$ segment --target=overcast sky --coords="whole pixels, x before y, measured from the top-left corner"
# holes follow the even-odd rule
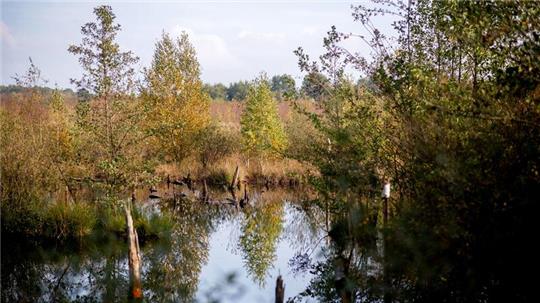
[[[360,24],[352,21],[351,6],[354,2],[314,0],[310,1],[260,1],[164,1],[160,2],[122,1],[93,2],[57,1],[1,1],[1,84],[10,84],[14,82],[11,77],[17,73],[22,75],[28,66],[29,56],[41,70],[44,77],[49,80],[49,86],[72,87],[68,79],[80,77],[81,69],[75,56],[67,52],[69,44],[79,44],[81,40],[80,28],[85,22],[94,21],[93,8],[99,4],[110,4],[122,28],[117,40],[123,50],[131,50],[141,59],[137,67],[141,69],[150,64],[155,43],[163,30],[177,36],[182,30],[187,31],[196,49],[201,67],[203,81],[211,83],[221,82],[225,84],[240,80],[251,80],[263,71],[270,75],[288,73],[297,79],[301,77],[293,51],[300,45],[311,55],[319,55],[322,49],[322,38],[332,25],[344,32],[363,33]],[[361,41],[356,40],[347,43],[347,47],[354,51],[369,55],[369,51]],[[391,34],[389,17],[379,18],[376,25],[384,32]]]

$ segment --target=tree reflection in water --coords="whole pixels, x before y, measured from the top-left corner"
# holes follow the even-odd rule
[[[229,297],[233,302],[247,297],[246,293],[258,293],[274,287],[264,283],[276,278],[268,274],[277,263],[277,247],[286,246],[298,252],[312,251],[320,242],[321,233],[319,220],[324,217],[320,212],[296,203],[283,202],[300,198],[284,192],[266,192],[262,194],[253,193],[252,205],[237,210],[234,206],[218,205],[209,205],[201,203],[177,203],[174,212],[174,226],[168,239],[157,241],[141,243],[142,270],[142,282],[145,302],[191,302],[199,300],[221,301]],[[2,238],[2,302],[123,302],[128,300],[129,277],[128,273],[127,248],[124,240],[114,235],[101,235],[86,240],[76,248],[68,243],[58,243],[41,248],[36,244],[23,243],[18,239]],[[234,234],[231,238],[218,240],[222,245],[225,241],[244,262],[233,266],[235,273],[226,272],[223,277],[205,277],[216,280],[217,284],[199,290],[202,269],[208,262],[211,236],[218,228],[224,228]],[[280,270],[285,270],[287,260],[295,253],[288,249],[285,262],[280,264]],[[243,270],[255,284],[246,279]],[[280,245],[280,240],[288,242]],[[300,284],[298,290],[306,284]],[[293,285],[289,277],[288,282]]]
[[[275,202],[268,202],[261,206],[253,209],[246,210],[246,216],[242,228],[242,235],[240,236],[239,243],[243,253],[244,263],[248,272],[257,283],[263,285],[265,280],[267,271],[274,262],[276,255],[276,249],[277,241],[283,229],[283,218],[284,210],[282,200]]]
[[[38,248],[34,246],[26,247],[15,240],[2,238],[2,301],[31,302],[65,301],[82,302],[100,301],[109,302],[127,301],[128,283],[127,247],[123,241],[112,236],[110,238],[85,241],[89,246],[81,247],[66,247],[61,251],[57,251],[54,247]],[[144,297],[151,302],[193,301],[196,293],[202,265],[207,261],[209,236],[216,221],[225,218],[216,209],[194,204],[181,204],[175,212],[176,220],[169,240],[142,246],[142,269]]]
[[[174,214],[177,219],[172,232],[169,247],[153,246],[146,252],[144,260],[146,265],[144,285],[147,290],[146,298],[152,302],[173,301],[178,298],[182,298],[187,301],[193,301],[196,293],[200,274],[202,266],[207,262],[209,246],[209,236],[218,220],[222,217],[218,209],[188,202],[189,203],[178,203]]]

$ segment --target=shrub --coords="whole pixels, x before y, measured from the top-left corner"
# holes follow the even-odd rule
[[[198,159],[205,168],[211,163],[215,163],[222,159],[235,153],[238,149],[237,147],[241,139],[232,131],[226,130],[214,124],[212,124],[206,128],[198,135],[196,139],[198,151]]]
[[[27,235],[29,237],[34,237],[42,234],[45,219],[44,204],[34,198],[29,197],[26,201],[16,201],[19,203],[14,203],[14,201],[2,200],[1,207],[1,212],[2,216],[1,221],[1,227],[2,233]]]

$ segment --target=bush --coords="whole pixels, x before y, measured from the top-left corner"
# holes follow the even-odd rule
[[[240,141],[240,139],[234,132],[223,129],[216,125],[210,125],[202,131],[196,139],[198,151],[198,158],[205,169],[210,163],[214,163],[234,153],[239,149],[237,147]]]
[[[1,211],[2,215],[1,226],[2,233],[15,234],[21,234],[30,237],[34,237],[43,233],[43,227],[45,219],[44,204],[36,199],[30,197],[25,201],[16,201],[18,202],[3,200],[1,204]]]
[[[77,204],[53,203],[48,205],[43,201],[36,199],[31,199],[21,203],[17,203],[6,201],[2,201],[2,232],[32,238],[41,237],[47,239],[74,239],[89,235],[93,230],[96,224],[96,211],[92,206],[82,203]]]

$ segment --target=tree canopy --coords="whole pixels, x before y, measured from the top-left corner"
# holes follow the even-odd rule
[[[183,33],[176,39],[171,38],[168,34],[163,33],[161,39],[157,42],[153,60],[150,68],[146,70],[145,86],[142,91],[142,96],[145,108],[149,111],[146,123],[147,132],[158,140],[159,150],[166,155],[170,156],[176,161],[180,161],[190,154],[194,147],[194,138],[209,124],[209,97],[203,90],[203,85],[200,79],[200,69],[195,50],[190,42],[187,34]]]
[[[287,140],[282,123],[277,112],[277,104],[272,95],[267,78],[261,77],[254,81],[250,87],[241,119],[241,131],[245,149],[251,154],[268,155],[277,155],[284,151],[287,144]]]

